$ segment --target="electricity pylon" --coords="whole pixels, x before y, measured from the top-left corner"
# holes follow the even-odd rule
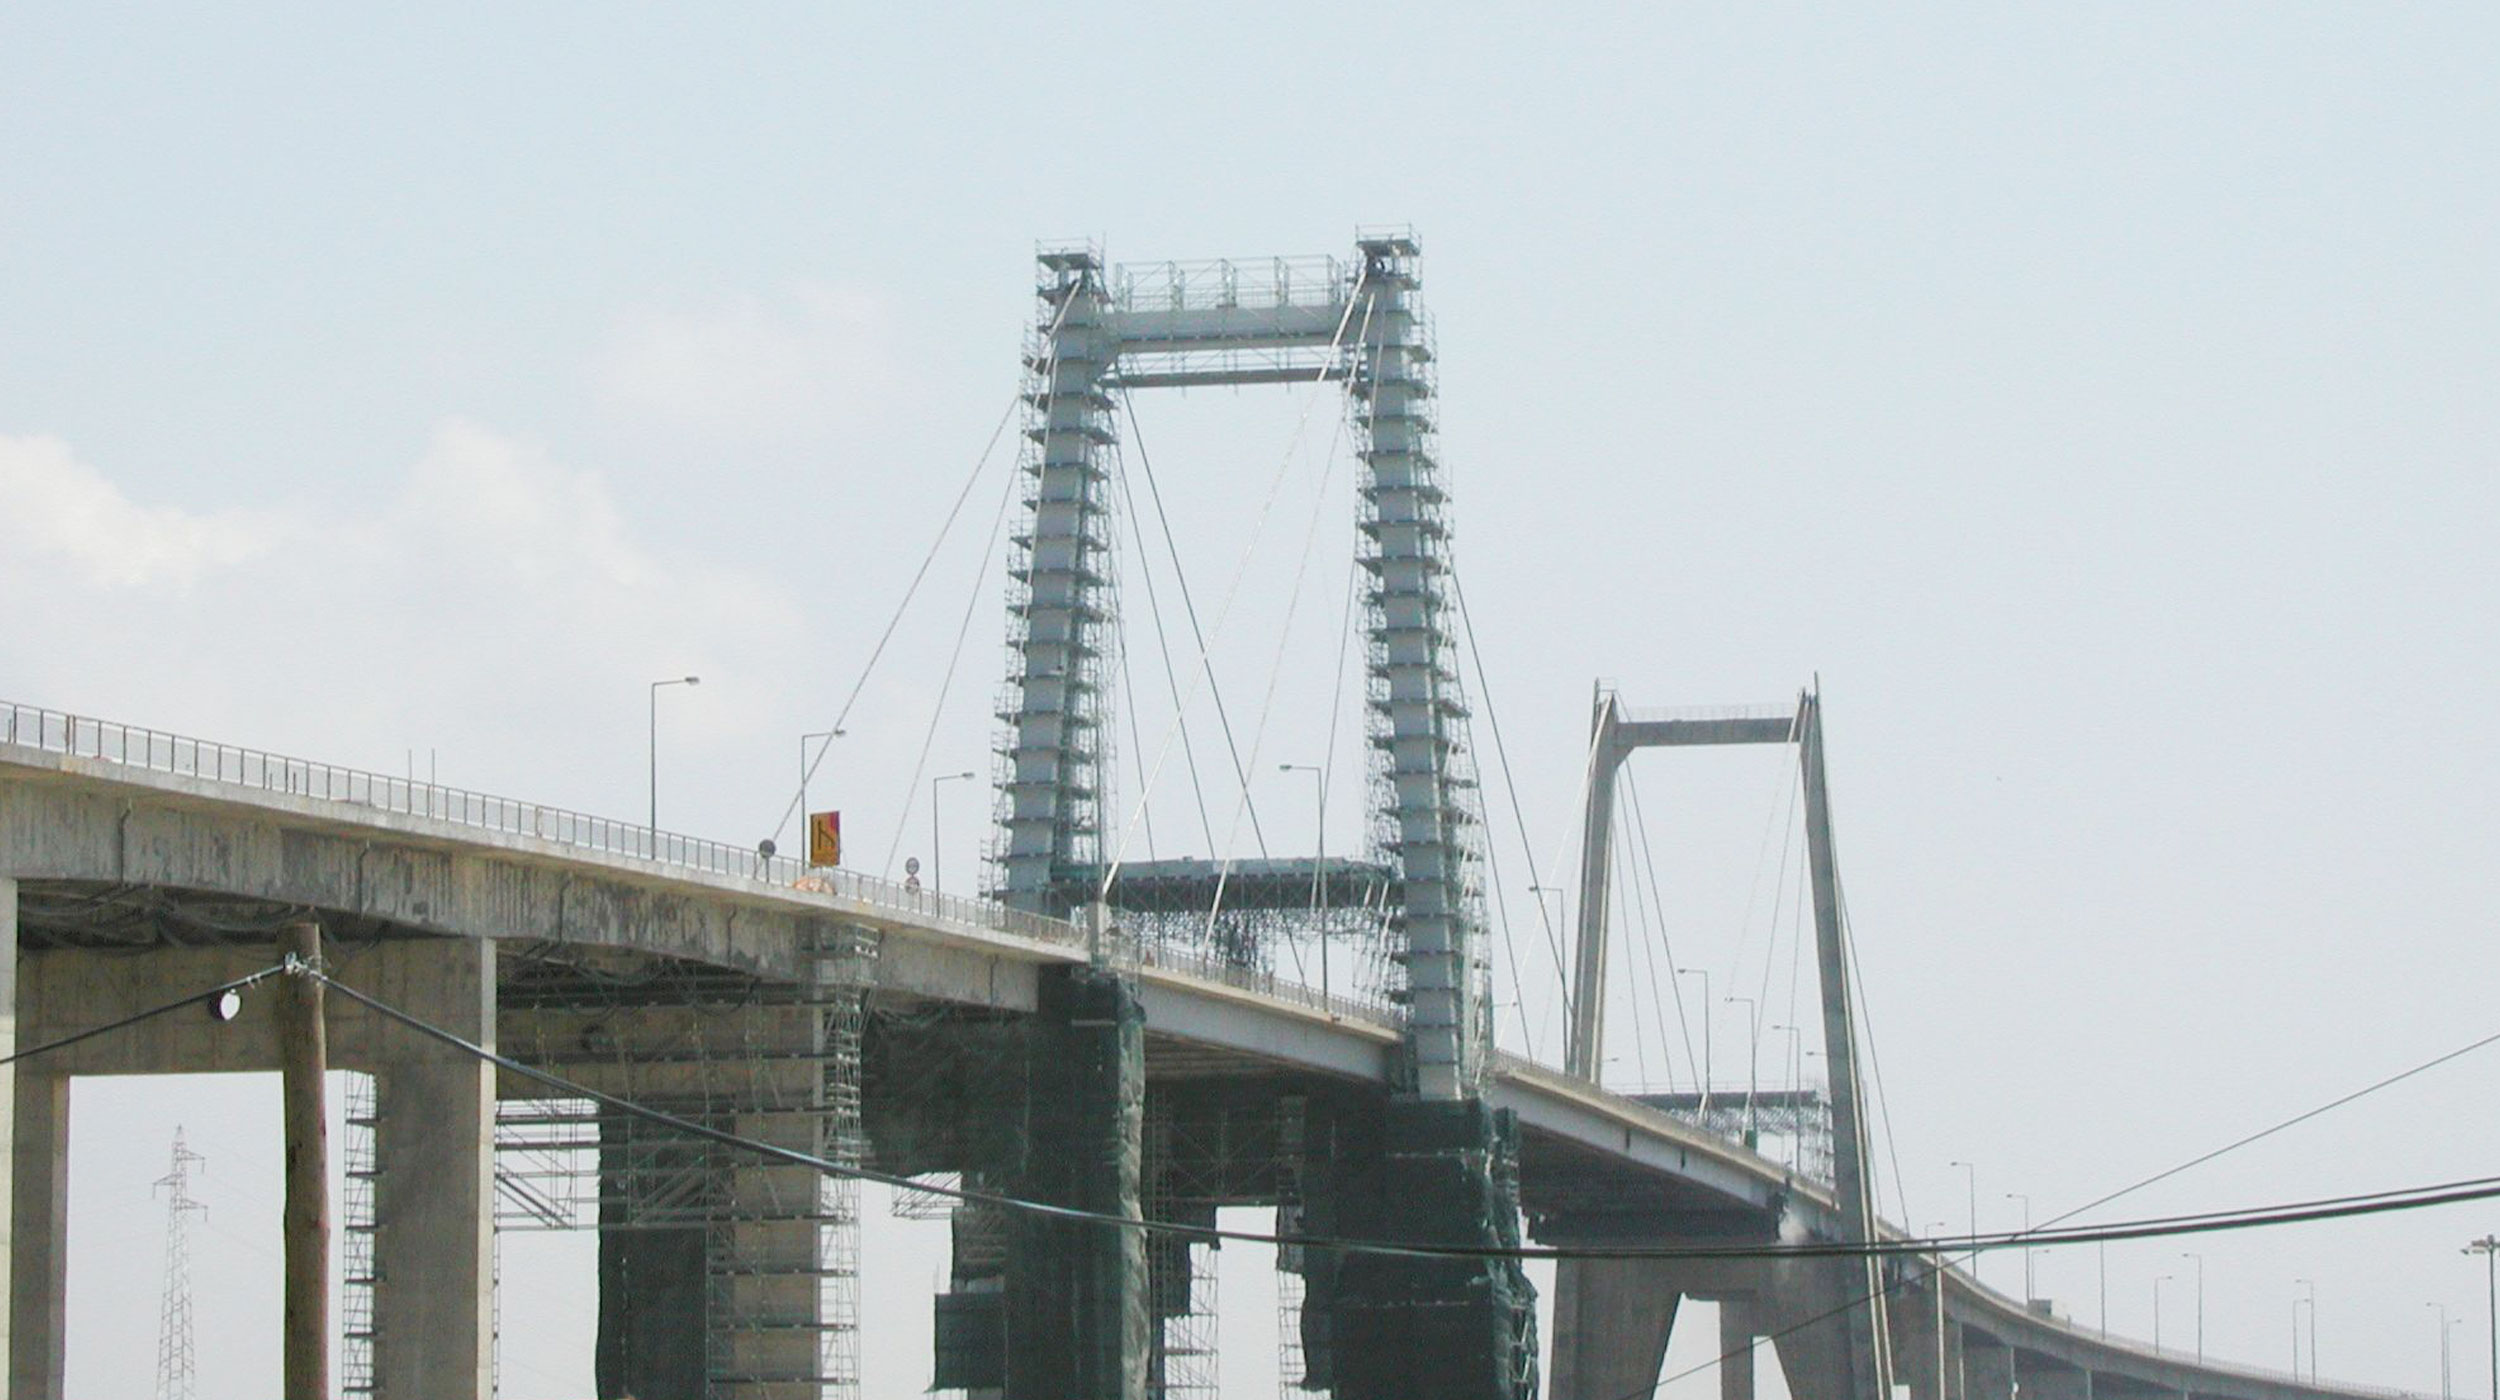
[[[166,1194],[168,1205],[164,1283],[158,1343],[156,1400],[197,1400],[194,1331],[187,1244],[187,1217],[205,1213],[207,1207],[189,1196],[190,1168],[205,1165],[205,1158],[189,1150],[179,1126],[173,1139],[171,1171],[153,1185]]]

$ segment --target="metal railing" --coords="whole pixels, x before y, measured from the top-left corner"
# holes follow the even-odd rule
[[[989,928],[1053,944],[1074,945],[1083,940],[1074,924],[981,898],[952,895],[830,867],[809,867],[794,858],[559,808],[9,702],[0,702],[0,743],[259,791],[345,804],[371,811],[424,819],[687,871],[856,900],[883,910]]]
[[[987,928],[1061,946],[1081,946],[1085,935],[1075,923],[1013,908],[995,900],[947,894],[832,867],[810,867],[793,858],[564,809],[9,702],[0,702],[0,743],[270,793],[341,803],[370,811],[413,817],[785,889],[847,898],[886,911]],[[1166,969],[1365,1023],[1394,1028],[1400,1022],[1391,1008],[1307,987],[1260,968],[1237,966],[1211,954],[1160,948],[1130,957],[1131,964]]]

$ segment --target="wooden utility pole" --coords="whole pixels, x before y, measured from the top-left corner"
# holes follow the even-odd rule
[[[276,1019],[282,1086],[284,1150],[282,1400],[330,1400],[328,1350],[330,1208],[328,1198],[325,1084],[327,1056],[323,985],[308,975],[282,977]],[[285,928],[280,951],[311,967],[320,967],[321,943],[319,922],[308,918]]]

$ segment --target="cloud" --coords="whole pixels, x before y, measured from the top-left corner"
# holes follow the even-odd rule
[[[802,437],[871,412],[898,385],[891,318],[880,301],[857,290],[809,283],[772,297],[743,293],[716,298],[704,304],[641,311],[624,319],[591,365],[594,391],[607,411],[656,429],[710,437]]]
[[[688,762],[779,703],[781,658],[804,627],[793,599],[742,569],[667,554],[640,539],[606,479],[478,422],[445,422],[401,476],[349,509],[198,513],[138,500],[56,439],[0,439],[0,595],[16,604],[0,634],[0,690],[9,699],[75,709],[319,757],[397,767],[403,742],[458,739],[466,778],[622,811],[639,804],[616,753],[640,754],[642,684],[652,675],[699,673],[713,681],[692,709],[719,737],[683,733],[678,742]]]
[[[0,436],[0,531],[0,555],[46,561],[97,588],[130,589],[158,585],[190,587],[207,571],[229,567],[269,552],[287,532],[276,516],[233,511],[197,515],[166,507],[143,507],[74,456],[68,444],[58,438]]]

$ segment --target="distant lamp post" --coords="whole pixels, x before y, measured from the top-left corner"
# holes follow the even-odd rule
[[[2309,1322],[2308,1333],[2308,1375],[2311,1383],[2315,1384],[2317,1376],[2317,1308],[2314,1280],[2295,1279],[2295,1284],[2305,1290],[2304,1296],[2295,1300],[2294,1317],[2294,1346],[2295,1376],[2299,1373],[2300,1359],[2299,1332],[2299,1309],[2304,1306],[2308,1309]]]
[[[648,857],[656,859],[659,834],[657,807],[657,698],[659,689],[672,686],[698,686],[701,682],[698,676],[688,675],[683,677],[658,680],[649,683],[649,844]]]
[[[1311,907],[1315,914],[1324,906],[1325,856],[1325,818],[1327,807],[1327,775],[1324,766],[1284,763],[1279,765],[1280,773],[1307,772],[1314,777],[1316,789],[1316,847],[1317,865],[1313,873]],[[1333,1008],[1329,962],[1328,919],[1318,919],[1322,1006]]]
[[[1801,1093],[1804,1087],[1802,1068],[1802,1031],[1797,1025],[1773,1024],[1768,1029],[1786,1034],[1790,1043],[1786,1063],[1788,1067],[1788,1088]]]
[[[1702,1078],[1699,1106],[1706,1119],[1712,1093],[1714,1063],[1709,972],[1705,969],[1677,967],[1674,971],[1677,977],[1694,976],[1700,978],[1703,992],[1704,1032]]]
[[[2480,1240],[2471,1241],[2461,1252],[2469,1255],[2480,1254],[2486,1259],[2491,1355],[2491,1376],[2495,1400],[2500,1400],[2500,1236],[2488,1234]]]
[[[2006,1199],[2018,1201],[2021,1205],[2025,1242],[2022,1252],[2024,1271],[2024,1297],[2027,1305],[2036,1298],[2035,1251],[2028,1239],[2032,1228],[2031,1198],[2026,1193],[2004,1192]]]
[[[2439,1321],[2439,1350],[2442,1400],[2453,1400],[2452,1357],[2450,1342],[2450,1332],[2451,1322],[2447,1305],[2443,1302],[2429,1302],[2424,1305],[2437,1310]]]
[[[2194,1261],[2196,1268],[2195,1278],[2196,1286],[2196,1313],[2197,1361],[2202,1365],[2204,1352],[2204,1256],[2198,1253],[2182,1253],[2181,1258]]]
[[[2157,1353],[2162,1350],[2161,1333],[2161,1284],[2174,1280],[2174,1275],[2160,1275],[2153,1280],[2153,1348]]]
[[[1968,1194],[1968,1231],[1973,1243],[1970,1264],[1974,1284],[1980,1280],[1980,1252],[1977,1246],[1978,1227],[1977,1214],[1976,1169],[1972,1163],[1957,1160],[1948,1163],[1950,1167],[1962,1169],[1966,1174],[1966,1183]]]
[[[973,780],[977,775],[975,771],[967,770],[959,773],[942,775],[932,779],[931,821],[932,827],[931,871],[930,890],[942,891],[941,836],[939,818],[939,788],[945,781]]]
[[[1755,1119],[1758,1090],[1758,1049],[1760,1030],[1758,1005],[1755,998],[1731,995],[1723,1000],[1730,1004],[1742,1002],[1748,1009],[1748,1086],[1745,1104],[1745,1133],[1749,1146],[1755,1135]]]

